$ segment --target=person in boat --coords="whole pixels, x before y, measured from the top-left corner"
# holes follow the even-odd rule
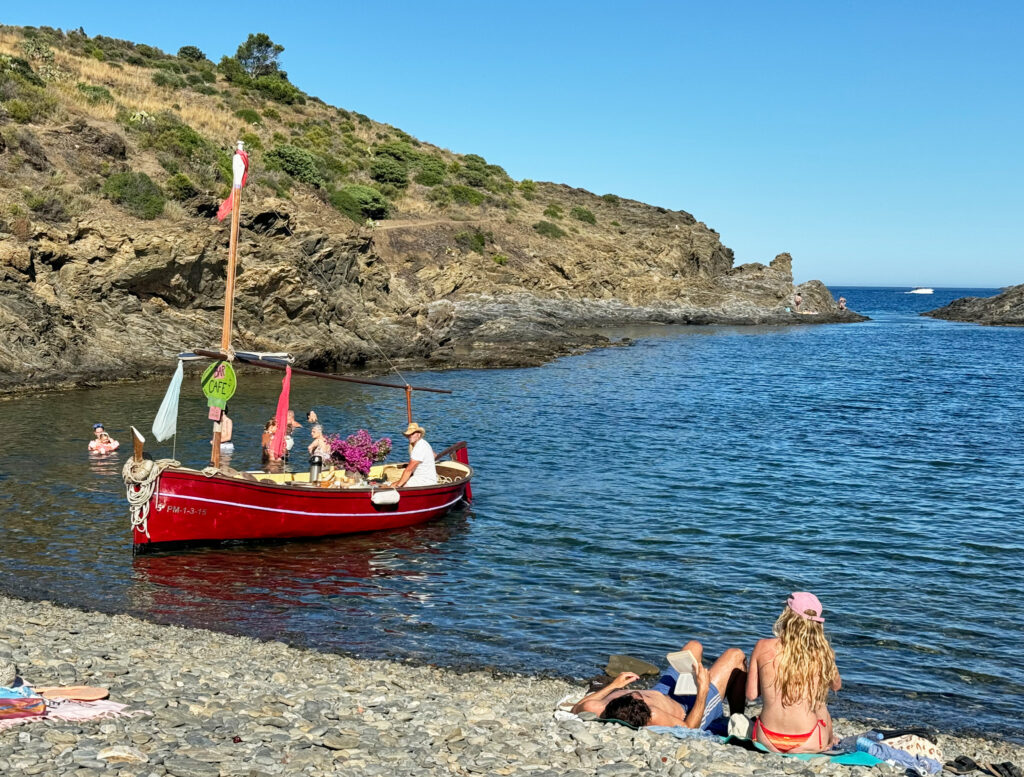
[[[703,646],[699,641],[691,640],[683,648],[694,656],[696,663],[695,676],[697,691],[695,695],[676,695],[673,690],[679,673],[674,669],[669,668],[651,690],[627,690],[626,686],[640,678],[632,672],[622,672],[605,687],[586,696],[573,706],[572,713],[589,711],[604,719],[620,720],[636,728],[647,726],[679,726],[725,734],[728,727],[723,700],[729,700],[730,712],[742,712],[745,706],[743,696],[746,677],[746,656],[740,648],[729,648],[707,669],[702,664]]]
[[[274,455],[272,448],[273,439],[277,429],[276,419],[272,418],[266,422],[264,431],[261,438],[262,450],[262,461],[264,465],[277,463],[283,460],[279,457]]]
[[[403,434],[409,440],[410,450],[410,460],[404,469],[401,476],[398,480],[391,483],[392,487],[436,485],[438,481],[435,465],[435,455],[430,445],[425,439],[425,429],[414,422],[409,424]]]
[[[312,441],[308,447],[309,456],[319,455],[322,459],[323,464],[325,468],[332,463],[332,452],[330,444],[323,434],[323,430],[321,424],[314,424],[311,428]]]
[[[748,700],[763,699],[763,710],[754,723],[753,737],[772,751],[781,753],[820,752],[833,746],[833,724],[826,705],[829,690],[838,691],[842,685],[833,650],[825,634],[821,602],[809,592],[795,592],[789,597],[785,608],[773,626],[774,637],[758,641],[751,655],[746,694]]]
[[[115,450],[119,447],[119,442],[110,437],[109,433],[106,433],[102,423],[98,423],[93,426],[95,438],[89,442],[88,448],[90,452],[103,453],[109,453]]]

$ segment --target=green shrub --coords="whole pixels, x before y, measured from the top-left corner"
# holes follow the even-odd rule
[[[561,219],[564,214],[562,209],[559,205],[552,203],[544,210],[543,215],[547,216],[551,218]]]
[[[195,46],[187,45],[178,49],[177,56],[180,58],[192,62],[200,62],[206,59],[206,56],[202,50]]]
[[[377,156],[387,156],[401,162],[408,162],[418,158],[418,153],[409,143],[402,141],[391,141],[386,143],[376,145],[373,150]]]
[[[524,179],[519,184],[519,189],[524,199],[531,200],[535,199],[537,186],[533,180],[529,179]]]
[[[493,241],[493,234],[490,232],[483,232],[475,228],[472,232],[464,231],[460,232],[455,235],[455,241],[458,246],[464,250],[468,250],[483,254],[487,242]]]
[[[168,195],[173,199],[183,201],[191,198],[197,195],[199,191],[185,174],[177,173],[170,178],[167,183],[166,188]]]
[[[165,87],[174,89],[187,87],[185,79],[178,75],[175,75],[162,70],[159,70],[152,75],[152,82],[159,87]]]
[[[493,261],[500,266],[506,265],[508,261],[508,256],[503,254],[498,253],[493,255],[492,258]]]
[[[620,202],[620,198],[614,194],[609,193],[602,195],[602,200],[610,204],[615,205]]]
[[[235,111],[234,115],[249,124],[260,124],[261,118],[258,112],[249,108],[245,108]]]
[[[90,85],[79,81],[75,86],[87,99],[89,103],[94,104],[102,102],[113,102],[113,98],[109,90],[106,87]]]
[[[361,185],[348,185],[334,192],[330,198],[331,204],[341,212],[357,223],[362,223],[368,218],[376,220],[387,218],[390,211],[390,203],[380,192],[372,187]]]
[[[414,180],[421,185],[433,187],[443,183],[445,179],[446,171],[446,166],[443,160],[436,157],[426,156],[419,161],[417,170]]]
[[[370,165],[370,177],[381,183],[403,188],[408,185],[408,176],[405,164],[389,156],[377,156]]]
[[[253,87],[267,98],[285,104],[292,105],[296,104],[303,105],[306,101],[304,93],[291,83],[277,75],[266,75],[254,79],[252,83]]]
[[[217,90],[213,87],[207,84],[202,84],[194,87],[194,91],[206,95],[213,95],[217,94]]]
[[[24,59],[16,57],[0,54],[0,85],[10,79],[17,79],[32,85],[41,87],[44,86],[44,82],[32,69],[29,63]]]
[[[596,224],[596,219],[593,213],[587,208],[580,206],[576,206],[571,209],[570,214],[572,217],[582,222],[592,224]]]
[[[306,150],[290,144],[276,145],[265,157],[265,164],[268,169],[279,169],[288,174],[296,180],[319,188],[324,186],[325,181],[320,172],[317,157]]]
[[[470,187],[456,184],[450,187],[450,192],[453,200],[459,204],[477,206],[482,204],[486,198],[484,194]]]
[[[107,198],[123,207],[137,217],[152,220],[162,213],[165,201],[163,192],[145,173],[128,171],[111,175],[103,185],[103,193]]]
[[[567,233],[555,224],[547,221],[541,221],[533,226],[534,230],[545,237],[556,238],[564,237]]]
[[[610,224],[611,226],[620,227],[621,225],[618,221],[614,220],[610,222]]]
[[[281,117],[278,111],[272,107],[267,107],[263,109],[263,114],[265,118],[279,121]]]
[[[252,80],[239,61],[233,57],[223,56],[216,67],[228,82],[244,86],[250,84]]]
[[[240,139],[243,143],[245,148],[247,151],[260,150],[262,149],[262,144],[260,138],[257,134],[250,132],[242,134]]]

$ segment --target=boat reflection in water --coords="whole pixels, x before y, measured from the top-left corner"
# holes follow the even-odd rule
[[[180,552],[137,555],[133,559],[133,579],[129,596],[132,612],[153,621],[285,641],[293,644],[355,652],[367,649],[379,656],[389,652],[387,645],[377,644],[419,617],[419,612],[443,586],[439,580],[451,567],[459,536],[468,532],[470,513],[454,513],[439,521],[388,531],[282,543],[203,548]]]

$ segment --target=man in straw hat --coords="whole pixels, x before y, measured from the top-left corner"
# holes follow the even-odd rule
[[[424,439],[425,431],[418,423],[413,422],[408,425],[403,434],[409,441],[410,447],[410,460],[399,480],[392,483],[393,487],[435,485],[438,481],[435,465],[435,455],[429,443]]]

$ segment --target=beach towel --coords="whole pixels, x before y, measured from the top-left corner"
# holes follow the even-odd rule
[[[0,719],[0,730],[6,729],[19,724],[32,722],[46,719],[51,719],[78,722],[144,714],[142,710],[128,710],[128,705],[106,700],[87,702],[79,702],[63,699],[40,700],[45,702],[45,713],[25,717],[10,719]]]
[[[776,753],[767,749],[762,743],[752,739],[733,736],[728,736],[721,739],[725,743],[742,747],[747,750],[755,750],[766,754],[801,760],[809,760],[821,758],[826,758],[833,763],[849,765],[873,766],[883,762],[883,760],[864,751],[838,752],[834,750],[817,753]]]

